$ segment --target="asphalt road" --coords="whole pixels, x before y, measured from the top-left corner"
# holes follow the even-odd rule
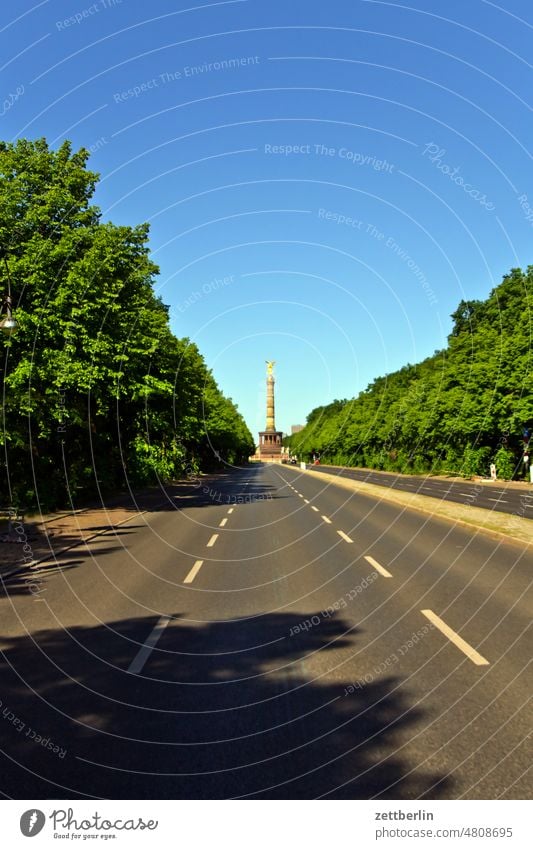
[[[515,514],[528,518],[533,518],[533,485],[524,482],[523,486],[518,487],[513,483],[510,487],[506,481],[486,481],[475,483],[464,481],[449,481],[445,478],[409,475],[398,475],[391,473],[324,465],[308,466],[313,472],[335,474],[340,476],[402,491],[419,494],[446,501],[450,501],[494,511]]]
[[[6,579],[1,600],[1,790],[7,798],[360,798],[364,799],[519,798],[531,797],[530,696],[531,555],[523,545],[503,541],[330,485],[289,467],[256,465],[170,494],[161,506],[35,570]]]

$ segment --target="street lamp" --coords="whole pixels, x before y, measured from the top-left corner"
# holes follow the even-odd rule
[[[5,316],[0,321],[0,329],[5,335],[10,336],[14,334],[18,327],[18,323],[12,314],[11,283],[9,269],[6,256],[3,256],[6,270],[8,289],[3,301],[3,311],[5,312]]]

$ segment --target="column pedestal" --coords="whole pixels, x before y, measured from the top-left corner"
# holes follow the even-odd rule
[[[280,461],[282,452],[282,443],[283,433],[278,431],[263,431],[259,433],[259,444],[257,452],[260,460],[265,461]]]

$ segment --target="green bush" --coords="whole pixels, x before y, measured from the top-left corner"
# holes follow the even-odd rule
[[[475,449],[471,447],[467,447],[463,454],[461,469],[460,474],[466,478],[476,475],[487,474],[490,455],[490,448],[485,446],[480,448]]]
[[[513,477],[515,469],[515,460],[512,452],[508,449],[502,446],[501,446],[494,456],[493,461],[496,467],[497,476],[502,479],[509,480]]]

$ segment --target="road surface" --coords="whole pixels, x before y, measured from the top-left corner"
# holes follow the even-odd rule
[[[323,465],[308,465],[311,471],[318,473],[338,474],[342,477],[361,481],[405,492],[415,493],[445,501],[449,501],[493,511],[515,514],[521,517],[533,519],[533,486],[526,482],[517,486],[514,482],[510,485],[505,481],[485,481],[476,483],[465,481],[450,481],[445,478],[396,474],[369,470]]]
[[[1,790],[8,798],[216,798],[449,799],[525,798],[532,793],[530,733],[531,651],[531,555],[526,548],[330,485],[287,466],[255,465],[162,495],[159,507],[35,570],[6,579],[1,603]]]

